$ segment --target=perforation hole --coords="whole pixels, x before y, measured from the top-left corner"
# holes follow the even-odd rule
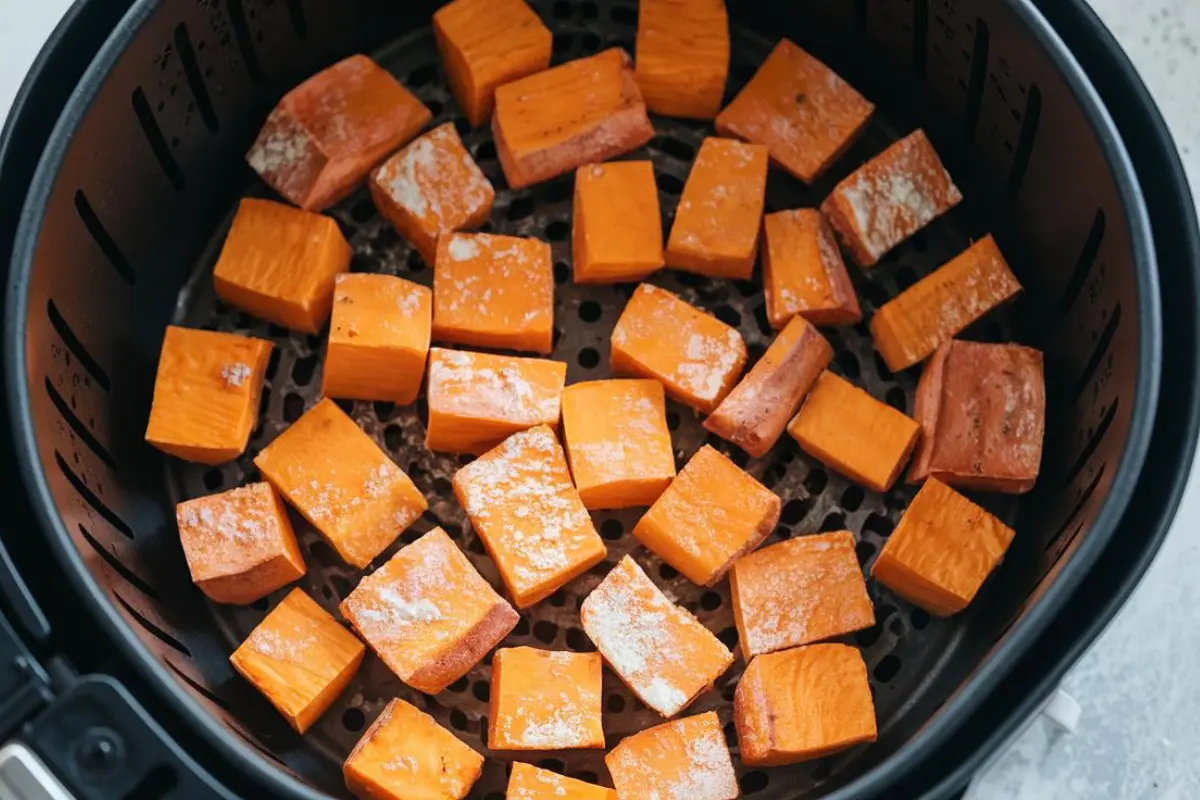
[[[867,563],[875,553],[875,547],[870,542],[863,540],[857,541],[855,547],[856,555],[861,567],[865,567]]]
[[[298,359],[294,362],[292,370],[292,377],[295,383],[299,386],[308,386],[311,382],[319,362],[320,352],[315,352],[309,356]]]
[[[600,320],[602,313],[602,308],[598,302],[591,300],[587,300],[579,305],[578,315],[581,320],[588,323],[594,323]]]
[[[732,650],[737,646],[739,639],[736,627],[731,626],[724,629],[717,634],[719,640],[728,648]]]
[[[892,521],[886,517],[875,513],[870,513],[863,524],[863,531],[867,533],[873,533],[879,536],[884,537],[889,536],[892,532],[894,525]]]
[[[509,221],[517,221],[525,219],[532,215],[535,206],[533,200],[527,197],[520,197],[513,200],[508,206],[505,211],[505,218]]]
[[[659,577],[665,581],[671,581],[678,577],[679,572],[669,565],[669,564],[663,563],[659,565]]]
[[[902,664],[900,659],[894,654],[889,654],[880,660],[873,671],[873,675],[878,682],[885,683],[890,682],[900,671]]]
[[[830,512],[823,520],[819,528],[819,532],[828,532],[839,531],[845,529],[846,523],[844,515],[838,512]]]
[[[214,468],[206,471],[202,478],[205,488],[210,491],[216,491],[222,488],[224,484],[224,476],[220,470]]]
[[[561,242],[566,240],[570,233],[570,227],[567,222],[560,220],[556,220],[545,227],[545,234],[548,240],[552,242]]]
[[[590,347],[585,347],[579,351],[577,358],[579,365],[586,369],[592,369],[599,365],[600,359],[600,354],[597,349]]]
[[[886,402],[891,406],[902,413],[906,413],[907,405],[907,398],[904,390],[898,387],[893,387],[887,390],[885,397]]]
[[[571,34],[565,33],[554,34],[552,48],[555,56],[564,56],[570,53],[574,45],[574,38]]]
[[[803,498],[795,498],[787,502],[782,509],[780,519],[783,524],[790,526],[798,524],[808,515],[814,505],[814,501],[812,497],[807,497]]]
[[[713,311],[714,315],[723,322],[732,327],[737,328],[741,325],[742,318],[740,313],[735,309],[730,306],[720,306]]]
[[[290,424],[294,422],[300,418],[304,412],[304,400],[301,395],[294,393],[290,393],[285,396],[283,406],[283,413],[284,421]]]
[[[662,172],[656,172],[655,177],[657,186],[659,190],[669,195],[678,196],[682,193],[683,183],[678,177]]]
[[[472,684],[472,693],[475,698],[482,702],[488,702],[490,695],[490,685],[485,681],[480,680]]]
[[[741,777],[739,784],[743,793],[748,795],[759,793],[766,789],[769,783],[769,779],[768,774],[762,771],[756,770],[747,773]]]
[[[477,146],[475,150],[475,159],[478,161],[489,161],[497,159],[497,152],[493,141],[489,140]]]
[[[600,534],[605,540],[612,541],[620,539],[624,532],[622,523],[616,519],[611,518],[603,521],[600,527]]]
[[[344,728],[351,733],[357,733],[363,730],[365,726],[365,715],[360,709],[353,707],[349,707],[343,712],[341,720]]]
[[[407,88],[412,89],[418,89],[426,85],[434,82],[438,76],[438,64],[430,63],[417,68],[409,72],[406,80]]]
[[[812,468],[804,479],[803,484],[806,491],[811,495],[820,495],[824,490],[828,482],[828,475],[823,469],[817,468]]]
[[[910,614],[910,623],[915,630],[922,630],[926,628],[931,620],[930,614],[922,609],[918,608],[914,608]]]
[[[466,731],[468,728],[468,720],[466,714],[461,710],[456,708],[451,711],[449,718],[451,727],[459,731]]]
[[[596,649],[591,641],[581,629],[573,628],[569,628],[565,638],[569,649],[576,652],[592,652]]]
[[[537,640],[547,644],[552,643],[557,636],[558,632],[558,627],[554,623],[547,620],[539,620],[533,624],[533,635]]]
[[[856,380],[861,376],[861,371],[857,357],[854,353],[848,350],[843,350],[836,355],[836,363],[842,375],[849,380]]]
[[[841,497],[840,504],[845,511],[850,512],[857,511],[861,506],[865,497],[863,489],[856,485],[852,484],[844,490]]]
[[[722,604],[722,599],[719,593],[708,591],[701,596],[700,606],[706,611],[714,611],[720,608]]]

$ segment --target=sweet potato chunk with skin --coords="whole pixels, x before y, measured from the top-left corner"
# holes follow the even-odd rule
[[[1040,469],[1045,417],[1045,386],[1041,351],[1013,344],[988,344],[951,340],[939,347],[922,374],[916,393],[916,415],[923,432],[908,479],[916,483],[931,475],[954,487],[1023,494],[1033,487]]]
[[[669,396],[701,412],[711,413],[730,391],[740,375],[748,357],[746,345],[739,332],[711,315],[692,306],[671,292],[648,284],[640,284],[628,302],[611,334],[611,367],[615,374],[656,379],[662,383]]]
[[[604,749],[604,732],[602,726],[602,659],[598,653],[553,652],[527,647],[499,649],[493,657],[490,696],[488,747],[495,750],[553,750],[587,748]]]
[[[145,435],[146,441],[158,449],[183,460],[207,464],[218,464],[234,459],[243,453],[257,420],[263,379],[273,346],[272,342],[232,334],[167,326],[157,369],[151,411]]]
[[[628,554],[584,600],[580,612],[583,629],[616,674],[646,705],[665,717],[676,715],[713,685],[714,681],[732,664],[733,656],[723,643],[686,610],[673,604]]]
[[[734,697],[734,717],[742,763],[751,766],[782,766],[821,757],[860,744],[875,741],[877,733],[874,707],[864,660],[856,648],[831,642],[760,656],[751,661],[737,687]]]
[[[987,577],[1002,559],[1015,532],[998,519],[936,478],[930,477],[917,494],[872,566],[871,576],[900,596],[934,615],[949,616],[959,612],[970,603]]]
[[[566,364],[556,361],[432,348],[429,361],[428,401],[429,417],[425,445],[427,449],[442,452],[480,454],[496,446],[511,434],[538,425],[557,425],[566,375]]]
[[[617,800],[617,793],[613,790],[557,774],[525,763],[514,762],[506,792],[506,800],[583,800]]]
[[[589,57],[581,58],[503,85],[496,90],[492,128],[499,159],[510,188],[518,189],[565,174],[584,164],[608,160],[643,146],[654,134],[627,53],[617,47]]]
[[[331,400],[323,399],[256,456],[253,462],[267,480],[315,527],[346,562],[362,569],[389,545],[429,507],[427,501],[406,474]]]
[[[731,758],[716,711],[709,712],[661,724],[623,739],[605,758],[619,800],[641,800],[645,798],[686,798],[690,800],[732,800],[739,796],[739,787]]]
[[[824,534],[807,535],[777,543],[750,554],[733,565],[730,575],[730,588],[740,645],[747,660],[761,654],[810,643],[871,627],[875,621],[873,609],[856,555],[854,535],[849,530]]]
[[[509,604],[494,591],[439,526],[397,552],[385,565],[363,579],[339,606],[344,617],[390,669],[404,682],[427,694],[436,694],[468,672],[515,627],[519,617]]]
[[[572,240],[574,281],[581,284],[640,281],[664,265],[663,242],[659,201],[652,162],[646,161],[627,161],[586,165],[576,170]]]
[[[606,549],[571,481],[564,452],[550,427],[542,425],[515,434],[471,463],[458,470],[453,479],[454,490],[471,523],[497,565],[506,586],[518,608],[527,608],[543,599],[606,557]]]
[[[642,0],[640,4],[635,56],[637,81],[649,110],[663,116],[713,120],[719,110],[723,97],[730,60],[730,42],[728,18],[724,0]]]
[[[870,327],[877,349],[892,372],[898,372],[927,358],[943,343],[949,340],[994,308],[1017,295],[1021,287],[990,234],[879,308],[871,320]]]
[[[300,589],[293,589],[263,620],[229,658],[234,669],[257,688],[297,732],[303,734],[324,712],[342,692],[356,673],[365,653],[365,646]]]
[[[704,422],[705,429],[736,444],[753,457],[762,457],[774,446],[822,370],[828,365],[833,353],[831,346],[810,322],[797,315],[775,339],[762,357]]]
[[[311,211],[325,208],[348,196],[382,158],[412,139],[431,119],[431,112],[390,74],[364,55],[353,55],[320,72],[288,92],[270,114],[245,159],[263,180],[291,203]]]
[[[719,581],[735,561],[758,546],[771,532],[779,519],[781,502],[777,496],[714,448],[705,444],[698,450],[667,489],[634,527],[633,534],[642,544],[697,585],[710,586]]]
[[[820,212],[813,209],[798,209],[765,215],[763,227],[764,246],[762,255],[764,292],[768,320],[773,328],[782,329],[796,314],[816,325],[851,325],[861,321],[861,309],[833,234]]]
[[[716,278],[749,279],[753,271],[763,214],[768,163],[766,147],[728,139],[709,137],[701,145],[677,207],[666,250],[666,263],[670,267]]]

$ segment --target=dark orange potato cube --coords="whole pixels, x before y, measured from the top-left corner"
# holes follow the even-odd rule
[[[512,769],[505,796],[507,800],[617,800],[617,793],[613,790],[564,776],[525,763],[517,762],[512,765]]]
[[[603,749],[605,744],[602,723],[602,660],[600,654],[541,650],[529,647],[502,648],[493,655],[489,712],[488,747],[494,750],[524,750]]]
[[[762,254],[764,294],[768,319],[773,328],[779,329],[785,326],[793,316],[799,315],[816,325],[851,325],[861,321],[861,309],[833,234],[820,212],[813,209],[798,209],[768,214],[764,217],[763,232],[764,243]]]
[[[741,793],[717,712],[708,712],[669,722],[642,731],[624,739],[606,756],[605,761],[613,780],[618,800],[642,800],[646,798],[677,798],[681,800],[734,800]]]
[[[635,59],[637,81],[649,110],[662,116],[712,120],[719,110],[723,98],[730,57],[730,42],[728,18],[724,0],[640,0]]]
[[[609,283],[641,280],[663,266],[663,240],[659,200],[652,163],[648,161],[624,161],[582,166],[576,171],[572,238],[574,282],[579,283]]]

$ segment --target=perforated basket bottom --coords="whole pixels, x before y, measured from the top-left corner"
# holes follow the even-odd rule
[[[571,175],[523,191],[507,191],[488,130],[469,130],[448,93],[430,32],[422,29],[377,56],[436,113],[434,123],[455,120],[469,148],[499,191],[487,231],[544,238],[552,243],[556,284],[555,358],[567,362],[569,383],[609,377],[609,334],[634,286],[580,287],[570,283]],[[885,495],[866,492],[803,454],[786,434],[768,456],[754,460],[705,432],[692,411],[670,402],[668,416],[679,466],[705,441],[718,447],[784,499],[781,523],[767,544],[796,535],[847,528],[856,533],[858,558],[864,569],[878,552],[914,493],[903,484]],[[322,337],[290,333],[222,306],[212,295],[208,273],[223,230],[181,299],[182,323],[272,339],[276,345],[263,398],[261,420],[245,456],[214,470],[169,461],[169,479],[177,500],[228,489],[257,478],[252,457],[320,398]],[[391,697],[401,697],[421,707],[490,759],[473,797],[504,792],[507,759],[496,758],[485,748],[491,657],[435,698],[405,687],[378,659],[369,656],[353,683],[306,736],[307,743],[329,759],[335,771],[367,725]],[[708,591],[694,585],[638,545],[629,532],[642,510],[592,515],[609,549],[608,559],[526,613],[504,644],[583,651],[594,649],[579,626],[579,604],[621,557],[630,552],[665,591],[733,647],[737,639],[726,582]],[[870,672],[881,732],[898,719],[918,688],[928,686],[960,623],[933,619],[870,581],[878,624],[847,639],[861,648]],[[342,403],[360,425],[405,469],[430,501],[430,511],[375,563],[437,524],[444,527],[488,580],[500,588],[498,573],[453,497],[450,478],[466,460],[423,449],[426,408],[424,400],[403,409],[384,403]],[[395,274],[429,286],[433,272],[376,212],[363,190],[332,210],[354,247],[353,271]],[[879,305],[963,248],[968,240],[946,220],[910,241],[869,272],[851,270],[867,318]],[[632,53],[636,12],[632,6],[558,3],[538,9],[555,30],[555,63],[620,44]],[[759,282],[712,281],[664,271],[651,279],[740,329],[756,359],[771,339]],[[836,352],[833,369],[897,408],[911,411],[916,374],[891,375],[874,351],[866,325],[824,330]],[[696,149],[710,125],[655,118],[656,138],[632,156],[654,161],[666,231]],[[877,119],[833,173],[812,189],[772,168],[767,195],[767,211],[817,205],[840,176],[904,133]],[[743,792],[764,797],[803,796],[836,774],[853,769],[861,749],[811,763],[765,771],[738,768]],[[299,585],[332,613],[360,579],[304,521],[293,515],[309,571]],[[604,677],[604,723],[610,747],[629,734],[661,722],[606,669]],[[609,783],[601,751],[529,754],[521,758],[585,780]],[[737,760],[730,701],[743,666],[740,660],[684,713],[718,710]],[[286,590],[251,608],[212,607],[232,652]],[[770,51],[770,41],[735,30],[730,91],[738,89]],[[1005,332],[993,322],[983,336],[997,339]]]

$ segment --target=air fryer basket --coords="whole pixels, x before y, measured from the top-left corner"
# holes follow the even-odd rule
[[[504,185],[488,132],[468,130],[449,95],[427,24],[435,4],[318,0],[167,0],[137,3],[102,51],[68,105],[34,182],[18,240],[8,301],[9,381],[27,479],[64,564],[123,646],[128,646],[166,693],[232,757],[262,771],[278,789],[340,793],[340,761],[383,703],[397,694],[415,702],[475,747],[483,745],[490,668],[486,662],[435,699],[415,694],[372,658],[346,693],[302,741],[228,666],[226,656],[268,609],[213,607],[189,584],[173,521],[173,503],[253,479],[252,456],[318,398],[320,339],[275,328],[216,303],[208,275],[238,196],[263,192],[240,158],[267,111],[285,89],[343,54],[369,51],[435,110],[435,123],[453,119],[493,183]],[[1154,257],[1144,209],[1122,147],[1085,79],[1029,6],[1014,0],[822,0],[806,4],[732,3],[734,42],[729,94],[742,86],[779,36],[786,34],[827,61],[880,108],[874,125],[827,179],[809,189],[773,169],[768,189],[769,210],[816,205],[844,172],[916,126],[927,129],[968,201],[854,282],[867,314],[980,235],[994,232],[1027,291],[1015,307],[970,331],[972,338],[1015,339],[1046,348],[1048,404],[1046,455],[1038,488],[1020,501],[984,499],[1019,531],[1006,562],[966,613],[937,621],[871,583],[879,624],[853,637],[867,659],[879,715],[881,740],[873,746],[794,768],[740,772],[743,792],[768,797],[807,797],[842,788],[856,797],[881,788],[889,771],[954,729],[1086,573],[1125,507],[1153,423],[1160,337]],[[167,461],[141,441],[163,328],[171,320],[268,337],[277,343],[261,418],[246,457],[215,470]],[[570,177],[524,190],[499,192],[489,229],[551,240],[556,261],[556,357],[568,361],[570,382],[607,375],[608,335],[631,287],[576,288],[569,280]],[[786,501],[777,538],[846,526],[857,532],[859,560],[868,567],[913,494],[907,486],[876,496],[825,470],[786,441],[759,460],[717,443]],[[611,551],[607,562],[525,614],[508,643],[590,650],[578,624],[578,602],[621,555],[632,550],[655,579],[731,645],[735,638],[726,589],[700,590],[648,555],[628,535],[636,513],[594,515]],[[423,451],[423,404],[407,408],[365,402],[345,405],[430,497],[431,509],[403,542],[438,523],[446,528],[490,580],[496,572],[453,499],[449,479],[461,460]],[[556,63],[618,44],[632,52],[637,13],[631,0],[535,0],[533,5],[554,31]],[[386,271],[428,284],[432,272],[377,214],[361,190],[333,210],[355,248],[355,271]],[[654,279],[739,327],[757,356],[770,337],[758,286],[665,273]],[[865,326],[829,330],[836,370],[910,412],[917,370],[892,376],[877,358]],[[654,163],[667,222],[706,126],[656,118],[657,135],[644,152]],[[331,611],[358,579],[310,529],[299,525],[310,572],[300,584]],[[606,673],[604,722],[612,742],[658,720]],[[706,438],[693,414],[673,405],[669,416],[681,462]],[[548,766],[583,778],[606,780],[600,753],[550,754]],[[727,710],[739,666],[693,708]],[[503,791],[504,762],[490,760],[477,795]]]

